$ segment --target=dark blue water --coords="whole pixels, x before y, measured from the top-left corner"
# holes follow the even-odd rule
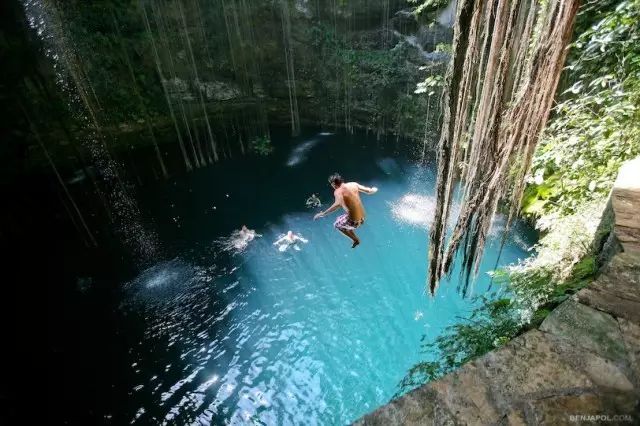
[[[103,403],[105,419],[142,423],[199,424],[345,424],[389,401],[407,370],[426,356],[419,351],[422,336],[432,339],[445,328],[470,314],[474,302],[459,295],[456,282],[443,282],[435,298],[425,295],[428,230],[434,206],[434,169],[417,165],[411,147],[403,143],[379,142],[367,137],[311,133],[297,139],[277,138],[275,154],[267,158],[237,159],[146,187],[137,192],[141,210],[159,245],[157,258],[146,262],[137,276],[122,275],[117,287],[125,289],[104,304],[113,306],[109,313],[118,327],[117,337],[103,343],[118,355],[107,362],[110,372],[98,386],[111,387],[112,400]],[[312,221],[315,210],[304,206],[310,193],[318,193],[326,208],[333,201],[326,177],[336,170],[348,179],[379,188],[377,195],[363,195],[368,221],[357,231],[363,243],[352,251],[349,241],[333,229],[334,216]],[[528,230],[519,225],[502,251],[501,265],[526,257],[533,238]],[[227,237],[244,224],[262,234],[242,250],[226,250]],[[496,245],[489,247],[472,294],[486,293],[489,282],[486,272],[496,263]],[[309,240],[281,252],[272,243],[289,229]],[[502,235],[500,220],[492,229],[496,240]]]

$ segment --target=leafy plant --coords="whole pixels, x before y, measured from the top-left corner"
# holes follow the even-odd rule
[[[433,95],[438,87],[442,87],[444,79],[442,75],[433,75],[427,77],[423,82],[418,83],[414,93],[419,94],[426,93],[430,96]]]
[[[265,136],[261,136],[257,137],[250,142],[250,147],[251,151],[258,155],[263,156],[267,156],[271,154],[274,150],[271,140]]]
[[[394,48],[381,48],[378,43],[365,38],[357,41],[344,39],[334,27],[317,21],[308,31],[322,61],[322,67],[317,68],[320,78],[317,92],[322,96],[321,103],[335,107],[327,110],[327,121],[336,123],[346,119],[366,123],[370,129],[400,134],[417,139],[423,138],[425,125],[424,116],[427,101],[425,97],[413,96],[413,88],[421,76],[416,62],[422,61],[415,49],[406,43],[398,43]],[[433,69],[434,73],[443,73],[444,69]]]
[[[574,51],[567,70],[567,80],[572,83],[561,95],[562,100],[555,109],[555,114],[545,132],[534,157],[531,175],[523,200],[523,213],[535,217],[557,212],[561,214],[574,214],[587,202],[606,199],[622,162],[640,155],[640,0],[623,1],[608,14],[600,14],[597,22],[580,34],[574,44]],[[591,4],[584,13],[596,14],[592,9],[598,6]]]
[[[440,43],[436,45],[436,47],[435,51],[438,52],[442,52],[451,54],[452,52],[452,45],[448,43]]]
[[[408,0],[409,2],[417,5],[413,12],[416,15],[420,15],[426,13],[431,13],[437,11],[437,10],[445,7],[449,4],[449,0]]]

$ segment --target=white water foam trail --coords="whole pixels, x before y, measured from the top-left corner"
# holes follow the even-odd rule
[[[296,147],[291,153],[287,161],[287,166],[292,167],[298,165],[306,160],[308,155],[310,151],[319,141],[318,139],[312,139],[302,143],[302,144]]]

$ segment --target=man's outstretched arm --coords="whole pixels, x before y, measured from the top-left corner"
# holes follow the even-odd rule
[[[376,187],[367,187],[362,185],[358,183],[356,183],[359,191],[371,195],[371,194],[375,194],[378,190],[378,188]]]
[[[341,207],[341,205],[337,200],[336,202],[326,210],[322,212],[318,213],[314,216],[314,220],[315,220],[333,212]]]

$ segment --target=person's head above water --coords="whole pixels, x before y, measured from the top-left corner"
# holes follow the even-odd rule
[[[293,233],[290,229],[287,233],[287,236],[290,240],[293,236]]]
[[[334,189],[338,188],[342,185],[343,181],[343,178],[337,173],[333,173],[329,178],[329,182]]]
[[[242,231],[248,231],[248,229],[246,225],[242,225]]]

